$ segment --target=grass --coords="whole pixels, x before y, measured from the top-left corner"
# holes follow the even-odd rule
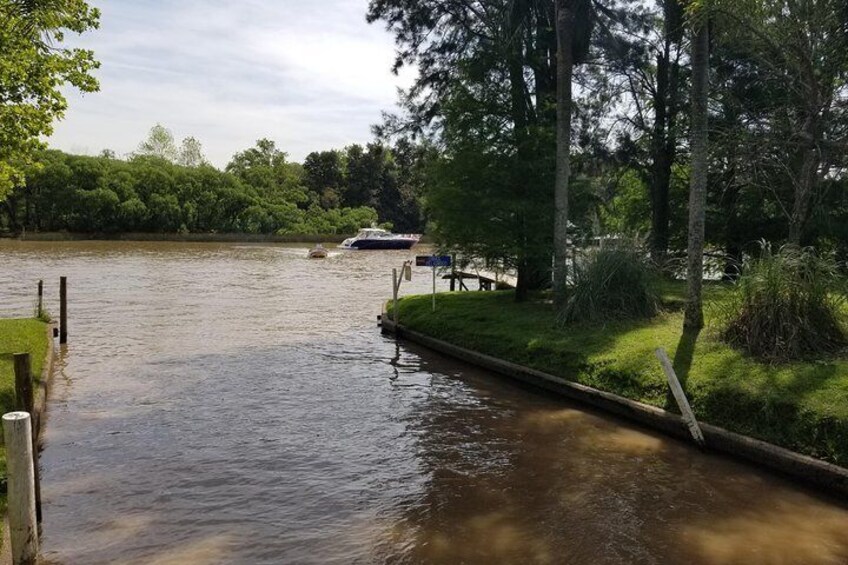
[[[601,324],[581,324],[557,328],[552,306],[544,299],[516,305],[511,292],[440,294],[438,311],[432,314],[429,296],[406,297],[400,303],[400,321],[404,326],[452,343],[658,407],[676,411],[673,400],[668,397],[666,382],[653,350],[663,346],[674,360],[674,365],[699,419],[735,432],[755,437],[844,466],[848,466],[848,353],[815,360],[783,364],[761,363],[719,340],[718,315],[730,292],[723,284],[706,285],[705,292],[707,327],[697,335],[682,335],[684,286],[677,283],[663,283],[660,290],[665,312],[649,320],[616,320]]]
[[[37,382],[40,380],[43,363],[49,344],[47,333],[47,326],[44,322],[34,319],[0,319],[0,406],[1,414],[14,410],[15,402],[14,369],[13,354],[27,352],[31,354],[31,367],[32,373]],[[6,493],[5,484],[6,470],[5,447],[0,447],[0,474],[3,484],[0,490],[0,513],[4,513],[6,506]]]

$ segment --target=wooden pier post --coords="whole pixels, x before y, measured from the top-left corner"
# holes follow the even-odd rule
[[[31,362],[29,353],[14,354],[15,394],[15,404],[16,410],[32,413],[34,408],[34,399],[33,386],[31,372]]]
[[[40,424],[35,414],[35,405],[33,380],[31,370],[31,358],[29,353],[14,354],[15,392],[15,407],[17,411],[31,413],[32,435],[32,452],[34,471],[36,517],[40,524],[42,518],[40,482],[40,474],[38,464],[38,433]]]
[[[35,480],[33,458],[32,428],[30,414],[23,412],[11,412],[2,416],[6,450],[8,481],[8,517],[13,565],[30,565],[36,562],[39,544],[36,515],[35,496]]]
[[[60,279],[60,335],[59,344],[66,344],[68,335],[67,316],[67,277],[63,276]]]
[[[398,297],[399,287],[398,272],[396,268],[393,271],[393,308],[392,319],[395,324],[399,323],[398,322]]]
[[[39,280],[38,285],[38,294],[37,315],[39,318],[42,317],[43,311],[43,280]]]

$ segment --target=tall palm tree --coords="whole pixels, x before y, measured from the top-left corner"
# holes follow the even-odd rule
[[[557,65],[556,69],[557,81],[557,137],[555,188],[554,245],[554,275],[555,305],[558,312],[564,310],[567,297],[566,283],[567,278],[570,162],[571,123],[572,113],[572,79],[574,66],[583,63],[589,54],[589,48],[597,14],[603,4],[594,0],[555,0],[555,23],[557,42]]]
[[[685,311],[684,328],[696,330],[704,326],[702,299],[706,196],[708,168],[708,112],[709,74],[709,28],[705,13],[693,14],[693,37],[691,47],[692,73],[691,143],[691,169],[689,209],[688,260],[687,278],[688,282],[687,305]]]
[[[568,245],[568,226],[571,124],[572,112],[572,80],[574,61],[572,50],[575,22],[575,14],[570,0],[556,0],[557,70],[557,133],[555,190],[554,243],[554,272],[555,304],[558,311],[564,309],[567,296],[566,290]]]

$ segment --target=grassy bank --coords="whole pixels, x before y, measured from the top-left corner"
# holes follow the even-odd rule
[[[782,365],[761,364],[717,340],[717,307],[727,292],[721,285],[706,288],[707,327],[697,337],[681,337],[683,286],[666,285],[663,295],[667,310],[652,320],[611,322],[604,325],[578,325],[556,330],[552,306],[543,300],[516,305],[511,292],[441,294],[438,298],[439,310],[432,314],[430,296],[405,297],[400,304],[400,322],[407,327],[454,344],[560,376],[567,379],[659,407],[677,411],[673,401],[667,395],[666,382],[653,350],[663,346],[671,357],[700,420],[761,439],[844,466],[848,466],[848,356]]]
[[[0,319],[0,414],[14,410],[15,400],[14,371],[13,354],[27,352],[31,354],[31,364],[32,372],[36,380],[40,380],[44,360],[49,344],[47,334],[47,325],[39,320],[29,319]],[[5,448],[0,446],[0,475],[5,483],[6,469]],[[5,511],[6,497],[4,487],[0,496],[0,511]]]

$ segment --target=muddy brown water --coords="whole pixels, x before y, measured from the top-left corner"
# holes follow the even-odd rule
[[[70,344],[60,355],[41,460],[44,502],[43,553],[47,562],[64,564],[369,563],[848,563],[848,506],[746,465],[698,452],[684,444],[415,347],[380,336],[374,322],[382,300],[390,294],[391,270],[415,252],[334,252],[328,260],[306,260],[306,246],[155,243],[25,243],[0,241],[0,316],[29,314],[38,278],[46,279],[48,307],[57,312],[58,276],[69,276]],[[426,292],[431,282],[428,270],[418,268],[404,292]]]

